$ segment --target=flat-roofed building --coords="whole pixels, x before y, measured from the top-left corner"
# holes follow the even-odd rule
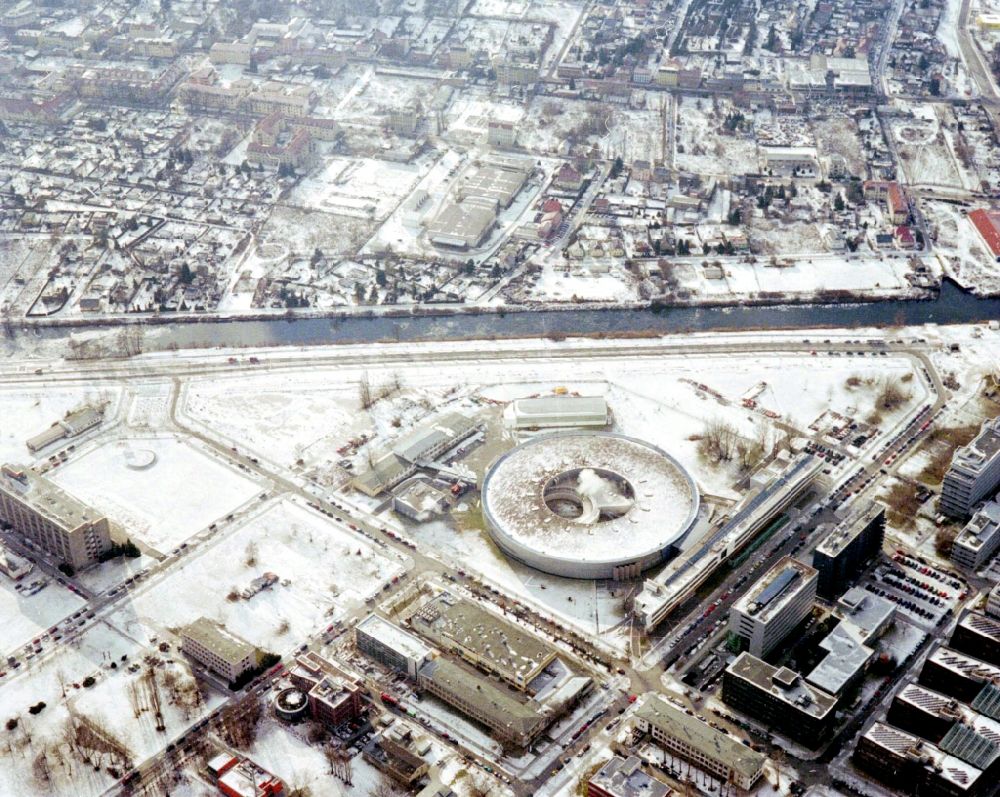
[[[239,759],[228,754],[219,754],[208,763],[208,770],[215,778],[219,791],[226,797],[281,797],[284,793],[284,785],[281,780],[249,759]]]
[[[765,171],[776,171],[780,173],[818,173],[819,169],[818,155],[815,147],[783,147],[763,146],[762,151],[761,167]]]
[[[762,775],[766,757],[744,745],[735,738],[713,728],[696,717],[689,715],[657,694],[651,694],[635,713],[637,729],[650,735],[657,744],[724,782],[748,791],[753,788]]]
[[[356,644],[360,651],[374,660],[410,677],[415,679],[419,668],[434,655],[435,651],[414,635],[375,614],[371,614],[355,627]]]
[[[475,248],[482,244],[492,230],[497,218],[496,210],[471,201],[448,202],[427,225],[427,233],[431,242],[438,245],[452,248],[463,249]]]
[[[843,620],[825,637],[819,643],[818,647],[826,651],[826,655],[806,676],[806,682],[838,698],[860,682],[875,654],[874,650],[865,643],[867,636],[861,629],[848,620]]]
[[[987,596],[985,607],[985,613],[989,616],[996,618],[1000,618],[1000,584],[996,584],[990,591]]]
[[[881,636],[894,620],[896,615],[895,604],[885,598],[869,592],[859,587],[853,587],[840,598],[834,608],[835,615],[850,622],[858,628],[866,640],[873,640]]]
[[[816,595],[817,573],[815,569],[796,560],[789,555],[781,560],[734,603],[730,611],[729,632],[738,637],[749,651],[756,656],[765,656],[810,614]]]
[[[951,637],[949,645],[953,649],[995,666],[1000,666],[1000,620],[976,613],[969,613],[963,617],[957,625]]]
[[[769,726],[777,732],[807,747],[815,748],[828,738],[835,723],[836,697],[804,681],[799,674],[786,667],[775,667],[745,651],[725,669],[723,676],[722,700],[728,705]]]
[[[463,199],[470,197],[480,197],[496,203],[499,208],[508,208],[524,186],[531,171],[531,163],[506,159],[501,162],[486,163],[464,175],[458,190],[458,198]]]
[[[631,756],[626,759],[619,756],[614,756],[602,766],[589,780],[587,786],[587,797],[670,797],[674,792],[670,787],[643,771],[642,762],[637,756]]]
[[[1000,685],[1000,668],[967,655],[945,647],[937,647],[925,661],[919,677],[919,683],[933,690],[955,697],[964,702],[972,702],[986,685]]]
[[[943,513],[952,517],[967,518],[978,504],[995,491],[1000,483],[1000,417],[984,422],[977,437],[968,444],[956,450],[943,481],[940,503],[940,508]]]
[[[330,661],[312,650],[305,654],[297,656],[293,665],[289,670],[290,679],[296,687],[307,694],[310,717],[331,727],[336,727],[361,715],[364,710],[363,689],[361,684]]]
[[[994,785],[984,782],[982,771],[955,756],[950,755],[931,743],[881,722],[876,722],[860,736],[853,755],[855,765],[890,786],[895,793],[918,795],[935,795],[939,797],[976,797],[990,792]]]
[[[885,520],[885,509],[880,505],[872,503],[859,512],[852,514],[834,528],[813,552],[812,564],[818,572],[817,593],[824,598],[832,601],[851,587],[858,576],[868,564],[881,550],[884,538]]]
[[[504,418],[507,425],[517,430],[591,428],[606,428],[610,422],[607,400],[601,396],[551,396],[549,397],[516,399],[505,409]]]
[[[427,662],[418,671],[417,686],[437,697],[488,728],[494,738],[509,747],[520,748],[526,747],[543,732],[553,718],[541,712],[538,705],[532,701],[523,701],[505,687],[498,686],[491,681],[444,658],[438,658]]]
[[[973,516],[963,528],[954,541],[950,557],[955,564],[971,570],[978,570],[985,566],[995,554],[1000,544],[1000,503],[992,500],[984,504]]]
[[[208,618],[201,617],[184,627],[180,633],[182,651],[230,683],[234,682],[257,665],[258,659],[256,646],[238,637]]]
[[[496,676],[520,691],[527,691],[529,686],[556,657],[556,651],[544,641],[471,602],[445,592],[422,606],[411,619],[411,626],[415,631],[431,641],[441,650],[456,653],[468,662],[487,673]]]
[[[111,525],[107,517],[78,501],[46,478],[33,470],[4,465],[0,470],[0,519],[11,525],[14,530],[42,548],[59,560],[79,570],[97,563],[101,555],[111,548]]]

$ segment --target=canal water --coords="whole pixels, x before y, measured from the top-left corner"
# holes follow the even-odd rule
[[[979,299],[946,279],[937,298],[929,301],[886,301],[850,304],[826,304],[647,309],[596,309],[544,310],[528,312],[449,314],[396,317],[377,316],[309,317],[191,323],[158,324],[149,328],[144,345],[145,351],[172,348],[272,346],[390,341],[421,341],[525,337],[566,336],[606,333],[623,334],[792,329],[814,327],[879,327],[908,325],[974,323],[1000,319],[1000,298]],[[71,329],[50,327],[39,330],[42,337],[67,336]]]

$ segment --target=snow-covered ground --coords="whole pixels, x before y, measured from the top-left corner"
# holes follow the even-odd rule
[[[95,406],[104,402],[108,402],[104,417],[111,418],[116,414],[122,392],[121,388],[104,385],[97,387],[75,387],[40,385],[35,391],[18,388],[0,389],[0,463],[26,464],[35,460],[35,456],[26,447],[25,440],[45,430],[68,413],[85,405]],[[43,458],[59,449],[57,444],[39,453]]]
[[[403,573],[403,563],[390,554],[382,553],[343,526],[292,500],[272,501],[234,532],[220,535],[191,554],[163,580],[151,583],[132,595],[127,612],[114,616],[132,636],[180,627],[203,615],[224,624],[229,630],[262,648],[281,653],[361,605],[366,597],[379,591],[388,580]],[[252,580],[268,571],[278,575],[279,582],[247,599],[238,596]]]
[[[199,445],[180,436],[151,434],[126,437],[103,442],[74,458],[52,474],[53,481],[72,495],[102,512],[121,525],[126,534],[160,552],[165,552],[251,498],[259,488],[253,481],[206,452]],[[130,467],[128,456],[143,457],[152,452],[156,460],[147,468]]]
[[[212,700],[204,701],[197,697],[186,665],[180,662],[166,663],[156,668],[156,683],[160,691],[166,731],[156,731],[150,716],[151,697],[146,687],[138,686],[143,672],[129,673],[127,667],[143,653],[134,641],[100,620],[72,643],[63,644],[52,654],[27,664],[16,677],[9,676],[0,685],[0,719],[17,719],[16,728],[5,732],[5,743],[0,753],[0,794],[87,797],[100,794],[117,779],[110,773],[86,763],[65,744],[70,721],[82,721],[121,744],[132,759],[139,759],[161,748],[211,707]],[[132,703],[134,693],[143,709],[136,718]],[[96,678],[94,687],[83,687],[81,682],[88,676]],[[28,713],[29,706],[45,704],[35,716]],[[171,702],[175,689],[179,702]],[[164,662],[171,657],[160,654]],[[103,765],[111,763],[105,755]]]
[[[12,652],[29,642],[69,615],[81,608],[86,601],[37,569],[22,580],[25,586],[36,580],[48,580],[48,586],[33,595],[28,595],[15,589],[14,582],[0,574],[0,619],[3,623],[4,637],[0,651]]]

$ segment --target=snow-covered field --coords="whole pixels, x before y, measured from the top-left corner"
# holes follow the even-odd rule
[[[110,418],[115,415],[122,390],[103,385],[99,388],[48,386],[29,391],[22,388],[0,390],[0,463],[22,464],[34,461],[35,456],[30,453],[25,444],[26,439],[40,433],[62,418],[69,412],[88,404],[93,405],[108,401],[105,417]],[[57,444],[40,453],[44,458],[58,448]]]
[[[191,554],[165,578],[132,595],[128,614],[114,616],[116,622],[125,622],[128,633],[137,636],[150,630],[176,628],[204,615],[224,624],[228,629],[260,647],[281,652],[363,604],[364,598],[380,590],[384,583],[403,572],[403,564],[334,522],[292,500],[269,504],[236,531],[205,544]],[[279,582],[248,599],[231,595],[242,591],[253,579],[269,571],[277,574]]]
[[[33,595],[24,595],[16,590],[12,581],[0,574],[0,620],[4,628],[4,637],[0,651],[13,652],[83,606],[86,601],[47,576],[36,568],[31,574],[23,579],[23,583],[27,584],[38,579],[46,579],[50,582],[47,587]]]
[[[52,474],[53,481],[77,498],[104,513],[121,525],[127,535],[160,552],[166,552],[212,522],[251,498],[259,488],[253,481],[206,452],[193,442],[180,436],[164,435],[137,435],[104,442],[74,458]],[[155,463],[144,469],[133,469],[125,457],[129,452],[142,456],[146,451],[155,455]]]
[[[127,673],[128,663],[140,658],[137,643],[100,621],[72,643],[62,645],[54,654],[23,669],[16,679],[7,678],[0,686],[0,719],[17,719],[16,729],[5,731],[5,743],[0,753],[0,794],[90,797],[101,793],[113,783],[116,777],[85,762],[65,744],[70,721],[81,720],[122,744],[130,758],[138,760],[162,747],[210,708],[211,700],[202,703],[195,697],[189,672],[183,662],[167,663],[156,669],[166,731],[156,732],[150,717],[148,696],[140,686],[140,703],[147,706],[137,719],[131,703],[132,687],[138,683],[143,673]],[[172,688],[186,693],[179,703],[171,702]],[[80,683],[89,675],[95,678],[96,684],[88,689]],[[28,714],[29,706],[45,703],[37,715]],[[110,764],[109,756],[103,756],[103,765]],[[116,662],[116,670],[108,669],[111,662]]]

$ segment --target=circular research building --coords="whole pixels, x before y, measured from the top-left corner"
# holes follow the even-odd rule
[[[699,508],[699,495],[693,479],[673,457],[649,443],[616,434],[572,432],[538,436],[502,455],[486,470],[482,490],[483,512],[492,538],[507,554],[539,570],[563,577],[598,579],[631,579],[665,559],[672,544],[684,536],[693,524]]]

